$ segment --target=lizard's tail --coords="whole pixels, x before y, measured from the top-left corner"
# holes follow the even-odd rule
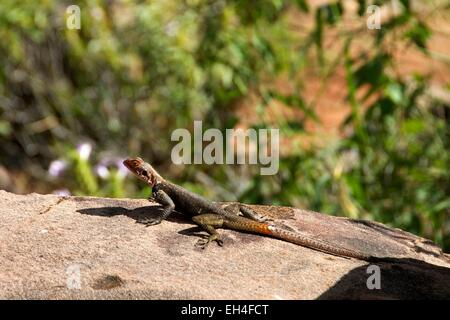
[[[319,251],[334,255],[359,259],[368,261],[372,260],[372,256],[367,255],[357,251],[345,248],[320,240],[314,239],[299,233],[264,223],[254,221],[249,219],[248,218],[244,224],[241,219],[240,223],[233,223],[233,221],[228,221],[229,227],[232,229],[245,231],[265,235],[282,240],[303,246]]]
[[[322,240],[314,239],[304,235],[277,227],[269,225],[267,227],[270,236],[296,244],[303,246],[319,251],[334,255],[347,257],[359,259],[364,260],[371,260],[372,257],[363,253],[350,249],[338,246]]]

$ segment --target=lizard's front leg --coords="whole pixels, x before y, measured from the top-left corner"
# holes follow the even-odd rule
[[[156,225],[162,222],[162,220],[166,219],[171,213],[175,208],[175,205],[171,198],[162,190],[157,190],[153,192],[152,193],[152,197],[148,200],[153,200],[162,205],[163,207],[163,211],[161,215],[159,217],[146,219],[144,222],[147,226],[154,225]]]
[[[215,241],[221,246],[224,244],[215,228],[220,228],[223,224],[223,216],[216,214],[203,214],[192,217],[192,220],[202,228],[209,233],[210,236],[206,239],[201,239],[195,244],[203,249],[207,247],[210,242]]]

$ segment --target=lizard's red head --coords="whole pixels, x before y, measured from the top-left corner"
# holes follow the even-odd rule
[[[123,161],[123,164],[136,176],[140,179],[145,182],[152,187],[158,182],[163,180],[161,176],[154,170],[152,166],[141,159],[142,158],[136,157],[138,158],[129,158]]]

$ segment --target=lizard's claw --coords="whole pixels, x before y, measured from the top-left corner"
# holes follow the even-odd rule
[[[257,221],[265,223],[268,222],[273,222],[274,220],[273,218],[265,216],[261,216],[263,217],[260,217]]]
[[[158,218],[148,218],[144,220],[143,219],[142,224],[143,224],[147,226],[147,227],[150,226],[160,224],[162,221],[162,219]]]
[[[223,246],[223,241],[219,236],[215,235],[212,235],[207,238],[203,239],[199,239],[196,244],[196,246],[201,248],[202,249],[206,249],[210,242],[211,243],[212,241],[216,241],[219,246]]]
[[[200,239],[196,242],[195,246],[200,248],[203,249],[207,249],[205,248],[209,245],[210,241],[209,238],[207,239]]]

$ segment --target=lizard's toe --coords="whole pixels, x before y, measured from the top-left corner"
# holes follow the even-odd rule
[[[201,248],[201,249],[205,249],[208,245],[210,241],[208,240],[210,239],[200,239],[196,242],[195,246]]]
[[[152,226],[155,225],[160,224],[162,220],[158,218],[153,218],[151,219],[146,219],[142,221],[143,224],[148,227],[148,226]]]
[[[273,218],[267,217],[261,217],[256,221],[261,222],[273,222],[274,220]]]

